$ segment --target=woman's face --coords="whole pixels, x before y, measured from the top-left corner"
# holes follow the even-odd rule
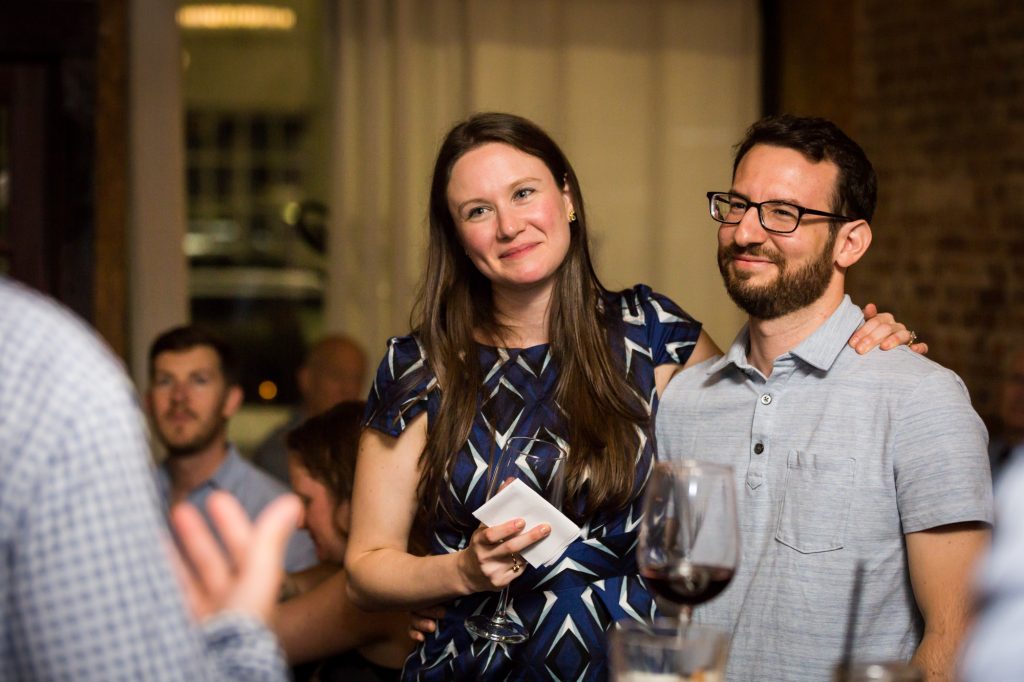
[[[476,268],[498,289],[526,290],[551,287],[554,275],[565,258],[570,245],[569,211],[572,206],[568,189],[558,184],[542,160],[503,143],[487,143],[465,153],[453,166],[447,190],[448,204],[461,244]]]
[[[326,486],[311,476],[308,470],[298,460],[295,456],[289,456],[289,472],[292,489],[302,502],[303,512],[300,527],[307,530],[312,538],[320,561],[327,561],[339,564],[343,563],[347,542],[350,514],[350,501],[337,502]]]

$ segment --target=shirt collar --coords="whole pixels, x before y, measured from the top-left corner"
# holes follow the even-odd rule
[[[227,456],[213,475],[199,486],[197,490],[208,485],[215,489],[222,489],[235,490],[237,485],[244,476],[245,466],[236,446],[232,443],[227,443]],[[170,499],[171,482],[165,461],[156,470],[156,482],[158,491],[166,504]]]
[[[210,479],[210,482],[215,489],[219,489],[236,490],[244,477],[245,467],[241,456],[233,443],[227,443],[227,456],[220,466]]]
[[[829,370],[853,333],[864,321],[862,310],[851,302],[849,295],[844,295],[842,302],[827,320],[807,338],[788,353],[820,371]],[[707,373],[711,375],[720,372],[732,365],[744,371],[754,369],[747,359],[747,351],[749,344],[749,322],[743,326],[726,353],[708,367]]]

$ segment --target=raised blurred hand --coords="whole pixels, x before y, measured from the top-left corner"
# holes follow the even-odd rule
[[[225,544],[222,548],[197,510],[188,503],[177,504],[171,511],[171,522],[178,539],[181,555],[177,557],[178,573],[187,602],[194,617],[201,620],[222,611],[235,611],[254,616],[265,623],[269,621],[275,607],[283,574],[284,556],[288,539],[296,528],[301,508],[299,500],[293,495],[283,495],[267,506],[254,523],[250,522],[244,509],[234,497],[223,491],[215,491],[209,496],[207,506],[212,521]]]

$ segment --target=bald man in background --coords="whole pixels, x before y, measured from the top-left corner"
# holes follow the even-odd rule
[[[309,417],[320,414],[342,401],[366,399],[365,383],[367,368],[366,356],[362,348],[351,338],[340,334],[333,334],[322,338],[311,347],[296,375],[298,385],[302,398],[302,404],[286,422],[271,432],[255,451],[252,462],[282,482],[290,485],[285,435]]]

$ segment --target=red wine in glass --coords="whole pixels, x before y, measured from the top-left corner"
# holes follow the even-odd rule
[[[714,598],[727,587],[735,571],[739,557],[739,537],[734,477],[730,467],[696,460],[657,462],[648,481],[644,496],[644,509],[639,534],[637,557],[640,573],[655,594],[681,605],[680,618],[682,625],[689,622],[693,607]]]
[[[641,575],[657,595],[675,603],[692,607],[710,600],[723,591],[732,579],[735,569],[726,567],[686,564],[681,567],[660,566],[651,566],[641,570]]]

